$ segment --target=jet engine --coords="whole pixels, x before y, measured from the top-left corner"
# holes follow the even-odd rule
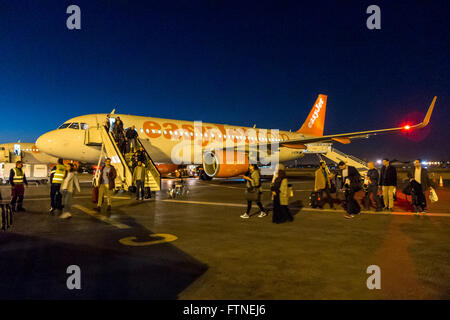
[[[203,155],[203,167],[206,174],[210,177],[223,177],[221,178],[237,176],[244,174],[248,171],[249,166],[248,155],[244,152],[224,152],[206,151]]]

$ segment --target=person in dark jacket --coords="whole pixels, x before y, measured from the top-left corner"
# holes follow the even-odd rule
[[[9,182],[11,186],[11,209],[13,212],[18,211],[25,211],[22,205],[24,197],[24,185],[28,186],[28,182],[27,182],[25,173],[23,169],[23,165],[21,161],[17,161],[15,167],[10,170]],[[16,207],[16,200],[17,202],[17,210]]]
[[[135,126],[133,125],[132,127],[127,129],[125,135],[127,143],[127,152],[133,152],[136,150],[136,146],[138,135],[137,131],[135,130]]]
[[[144,148],[141,146],[140,146],[138,151],[137,152],[137,160],[142,162],[143,164],[147,165],[146,157]]]
[[[368,162],[369,169],[366,177],[364,183],[365,193],[364,202],[365,210],[369,210],[370,202],[370,195],[372,195],[373,200],[375,204],[376,211],[382,211],[382,205],[381,200],[378,195],[379,174],[377,169],[375,167],[373,162]]]
[[[354,194],[360,190],[361,190],[361,183],[360,181],[361,177],[359,173],[356,168],[352,166],[347,166],[342,160],[338,164],[340,171],[340,175],[342,178],[342,184],[345,189],[345,199],[344,206],[346,211],[345,218],[353,218],[354,214],[351,212],[350,207],[355,203]]]
[[[124,154],[126,150],[126,141],[124,132],[123,123],[119,117],[117,117],[115,122],[113,126],[113,135],[117,143],[119,149],[122,154]]]
[[[424,193],[429,190],[433,187],[433,183],[429,177],[428,172],[426,168],[422,168],[420,159],[416,159],[414,162],[414,168],[408,172],[408,178],[412,186],[413,192],[413,201],[414,209],[415,213],[422,212],[420,213],[425,213],[426,209],[426,198]]]
[[[389,159],[385,158],[383,161],[383,166],[380,173],[380,186],[382,187],[385,210],[389,211],[393,211],[394,203],[394,191],[397,186],[397,173],[396,168],[390,165]]]
[[[293,217],[289,210],[288,205],[289,193],[288,182],[286,174],[284,165],[279,164],[277,169],[274,174],[274,177],[271,189],[273,197],[273,210],[272,221],[277,224],[282,223],[288,221],[293,222]]]
[[[107,158],[105,161],[105,166],[101,170],[99,182],[99,191],[97,207],[95,209],[100,212],[103,201],[103,196],[105,196],[107,201],[107,210],[110,211],[111,209],[111,201],[112,193],[115,187],[115,181],[117,174],[115,168],[111,164],[111,159]]]

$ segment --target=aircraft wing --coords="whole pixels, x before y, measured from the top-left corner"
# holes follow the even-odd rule
[[[357,132],[338,134],[332,135],[328,135],[317,137],[313,137],[305,139],[295,139],[287,141],[280,142],[280,146],[286,145],[287,146],[294,144],[305,144],[319,142],[330,142],[337,141],[343,143],[350,143],[350,139],[364,138],[368,138],[369,136],[374,135],[385,133],[401,131],[407,131],[422,128],[428,125],[432,114],[437,97],[435,96],[425,116],[424,120],[420,123],[413,125],[407,125],[400,127]]]
[[[338,142],[346,144],[350,143],[351,139],[368,138],[369,136],[386,133],[402,131],[406,131],[423,128],[429,124],[431,115],[432,114],[437,97],[435,96],[430,105],[423,121],[420,123],[413,125],[407,125],[400,127],[391,128],[374,130],[339,134],[320,136],[307,138],[297,139],[293,139],[286,141],[279,142],[280,147],[286,146],[287,147],[304,146],[305,144],[323,142]],[[271,145],[267,142],[258,142],[256,143],[248,144],[246,147],[247,150],[256,148],[261,145]],[[235,146],[232,149],[236,150],[240,148]],[[229,148],[223,148],[223,150],[231,149]]]

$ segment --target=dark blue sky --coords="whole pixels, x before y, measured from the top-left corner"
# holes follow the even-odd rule
[[[381,136],[336,147],[360,157],[371,158],[385,156],[406,159],[419,156],[425,159],[450,159],[449,105],[450,95],[450,1],[208,1],[166,1],[76,0],[66,1],[30,0],[0,1],[0,103],[1,109],[0,142],[35,141],[40,134],[55,128],[69,118],[82,114],[108,112],[114,108],[121,113],[241,125],[298,130],[319,93],[328,94],[325,133],[329,134],[397,126],[407,118],[422,118],[434,95],[439,97],[428,129],[411,137],[400,135]],[[66,7],[72,4],[81,6],[82,30],[72,32],[66,28]],[[382,29],[373,31],[366,28],[366,7],[372,4],[380,5]]]

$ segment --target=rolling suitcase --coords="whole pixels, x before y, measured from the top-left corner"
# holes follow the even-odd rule
[[[98,203],[99,187],[95,187],[93,188],[92,197],[92,202],[94,203]]]
[[[315,191],[311,193],[309,199],[309,205],[313,208],[318,208],[320,204],[320,197],[319,192],[315,192]]]

